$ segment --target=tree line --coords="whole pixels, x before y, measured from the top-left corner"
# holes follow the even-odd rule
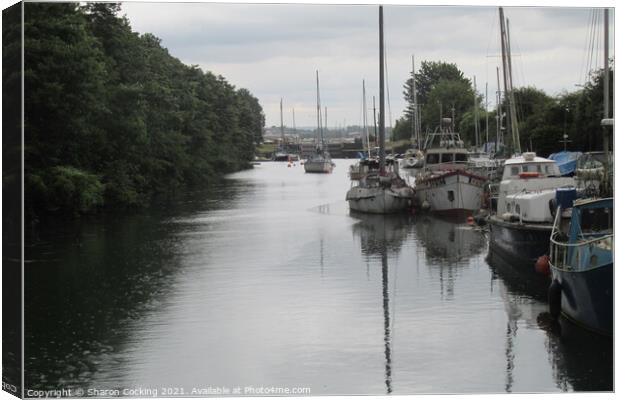
[[[514,93],[521,146],[523,150],[535,151],[543,156],[562,150],[564,146],[564,135],[567,134],[566,150],[583,151],[593,151],[602,150],[603,142],[603,129],[600,122],[603,117],[603,85],[604,75],[602,69],[591,73],[591,79],[578,90],[551,96],[534,87],[515,88]],[[474,90],[472,83],[458,68],[456,64],[431,61],[423,61],[419,70],[415,75],[418,105],[420,104],[422,133],[435,130],[439,125],[439,116],[450,117],[454,108],[455,128],[468,145],[475,144],[475,107],[478,107],[477,114],[481,143],[486,142],[487,122],[488,117],[488,140],[494,142],[497,135],[498,109],[485,111],[483,95]],[[412,138],[412,114],[414,109],[413,76],[405,82],[403,94],[408,105],[402,117],[397,120],[394,128],[393,139],[398,140]],[[510,142],[510,135],[506,134],[506,119],[504,115],[507,109],[507,102],[502,100],[502,136],[505,144]],[[610,65],[610,87],[613,87],[613,59]],[[610,96],[610,111],[613,117],[613,90]]]
[[[222,174],[248,167],[256,145],[261,141],[264,122],[263,111],[257,99],[247,89],[237,89],[223,77],[183,63],[171,55],[158,38],[149,33],[134,33],[127,18],[119,15],[121,5],[110,3],[25,3],[24,42],[24,171],[26,214],[32,216],[55,212],[88,213],[101,208],[133,208],[146,206],[155,195],[174,191],[183,186],[209,183]],[[20,72],[14,61],[20,57],[20,18],[18,6],[3,13],[4,102],[5,131],[17,132],[21,122],[18,100],[14,95],[19,92]],[[2,141],[4,154],[18,153],[19,142],[15,135]],[[11,168],[5,168],[3,182],[11,182]]]

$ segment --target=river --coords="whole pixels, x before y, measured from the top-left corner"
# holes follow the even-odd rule
[[[567,323],[554,324],[548,316],[544,285],[537,276],[518,274],[519,269],[489,253],[486,233],[463,223],[421,215],[377,216],[351,215],[344,197],[350,185],[347,173],[351,160],[337,160],[333,174],[305,174],[302,166],[268,162],[229,176],[227,180],[208,189],[186,193],[139,214],[83,218],[75,222],[47,221],[30,234],[26,251],[25,390],[71,389],[76,394],[167,395],[217,394],[217,390],[257,388],[309,388],[309,394],[384,394],[608,391],[613,389],[613,340],[592,335]]]

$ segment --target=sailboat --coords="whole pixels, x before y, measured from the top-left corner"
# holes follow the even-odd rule
[[[385,146],[385,127],[384,74],[383,27],[383,7],[379,6],[379,13],[380,73],[379,79],[380,85],[379,145],[379,160],[369,160],[368,171],[359,181],[352,181],[358,185],[351,187],[345,196],[351,210],[368,213],[384,214],[405,211],[410,207],[413,198],[414,192],[398,174],[398,163],[393,159],[386,163]]]
[[[321,127],[321,107],[320,102],[319,79],[318,69],[316,72],[317,92],[317,129],[318,141],[315,152],[309,155],[308,159],[304,163],[304,170],[308,173],[331,173],[334,165],[332,161],[329,153],[325,148],[322,125]]]
[[[363,178],[368,171],[368,168],[370,164],[371,154],[369,135],[368,127],[367,123],[365,81],[363,80],[362,84],[363,94],[362,106],[363,110],[362,116],[363,124],[363,132],[365,132],[366,145],[368,154],[364,155],[363,150],[364,137],[362,137],[362,155],[360,161],[350,166],[349,171],[349,175],[351,180],[359,180]]]
[[[401,162],[403,168],[414,169],[421,169],[424,165],[424,155],[421,150],[420,133],[420,129],[419,110],[417,101],[417,97],[415,67],[415,63],[412,55],[412,86],[414,106],[412,110],[412,134],[411,138],[412,148],[407,149]]]
[[[562,177],[556,161],[537,156],[535,152],[526,152],[521,155],[516,155],[505,161],[503,176],[499,186],[496,212],[488,219],[490,230],[490,247],[506,258],[520,261],[524,267],[531,268],[538,257],[548,252],[556,208],[556,204],[568,204],[576,198],[575,181],[573,177]],[[512,135],[512,144],[517,153],[521,152],[514,95],[512,85],[512,70],[510,58],[510,42],[502,7],[499,11],[505,94],[508,101],[509,128]]]
[[[284,161],[286,162],[299,161],[299,156],[293,153],[289,153],[287,148],[286,141],[284,133],[283,116],[283,101],[281,98],[280,105],[280,114],[281,124],[280,128],[281,132],[281,140],[279,145],[274,155],[273,161]]]

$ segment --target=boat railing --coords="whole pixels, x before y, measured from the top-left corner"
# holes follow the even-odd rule
[[[561,218],[561,208],[558,206],[550,239],[550,264],[555,267],[568,270],[579,269],[581,263],[585,262],[584,256],[590,255],[588,262],[589,267],[594,267],[598,266],[597,262],[604,261],[599,259],[591,250],[594,248],[613,249],[613,233],[600,236],[590,239],[586,239],[573,243],[568,243],[568,235],[560,230]]]

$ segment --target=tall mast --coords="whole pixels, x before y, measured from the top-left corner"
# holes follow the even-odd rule
[[[281,136],[282,146],[284,146],[284,135],[283,116],[283,101],[281,97],[280,106],[280,110],[281,128]]]
[[[375,96],[373,96],[373,122],[374,126],[375,144],[378,140],[377,124],[376,117],[376,109],[375,100]]]
[[[363,80],[363,124],[366,135],[366,141],[368,148],[368,156],[370,159],[370,150],[369,131],[367,121],[367,110],[366,99],[365,84],[365,80]]]
[[[518,124],[516,113],[516,104],[514,96],[513,83],[511,55],[510,36],[509,24],[509,20],[507,18],[506,23],[506,44],[507,52],[508,74],[509,80],[510,90],[508,94],[510,98],[510,110],[511,116],[510,120],[511,124],[511,128],[514,146],[517,153],[521,153],[520,139],[519,135]]]
[[[474,75],[473,79],[474,83],[474,117],[475,139],[475,143],[476,151],[478,150],[479,146],[479,130],[478,115],[477,94],[477,89],[476,78]]]
[[[411,137],[410,141],[413,142],[415,135],[416,130],[415,127],[415,66],[414,57],[412,54],[412,97],[414,97],[413,102],[413,106],[411,109]]]
[[[499,67],[496,67],[497,79],[497,94],[496,98],[497,102],[496,128],[497,129],[496,133],[496,137],[495,152],[497,153],[499,149],[499,145],[501,137],[502,116],[501,97],[501,89],[499,75]]]
[[[609,9],[604,9],[604,119],[609,120],[609,26]],[[603,147],[605,154],[605,161],[609,161],[609,141],[608,132],[605,126],[603,128]]]
[[[379,168],[382,175],[385,171],[385,113],[384,90],[384,65],[383,20],[383,6],[379,6],[379,42],[380,58],[379,62],[380,66],[379,71],[379,85],[380,89],[379,98],[379,152]]]
[[[489,140],[488,123],[489,118],[488,117],[488,82],[486,82],[485,85],[485,125],[486,139],[485,143],[488,144]]]
[[[414,127],[418,149],[420,146],[420,129],[419,112],[417,98],[416,78],[414,57],[412,54],[413,78],[412,76],[413,82],[413,93],[414,109],[413,111],[415,119],[415,127]]]
[[[327,132],[327,121],[328,123],[327,116],[327,108],[325,105],[324,110],[325,108],[325,114],[324,118],[325,120],[324,129],[322,132],[323,134],[321,139],[322,145],[323,147],[324,143],[324,134],[328,133]]]
[[[316,72],[317,95],[317,128],[318,144],[320,146],[322,146],[322,139],[321,120],[321,111],[320,104],[319,83],[319,78],[318,69]]]
[[[499,7],[500,24],[500,28],[502,61],[502,66],[504,89],[504,95],[507,103],[509,103],[508,95],[507,60],[506,37],[505,22],[503,8]],[[510,113],[507,113],[508,122],[510,122]],[[510,124],[507,124],[507,129],[510,129]],[[501,95],[500,97],[500,105],[501,103]],[[500,117],[501,120],[501,114]]]

